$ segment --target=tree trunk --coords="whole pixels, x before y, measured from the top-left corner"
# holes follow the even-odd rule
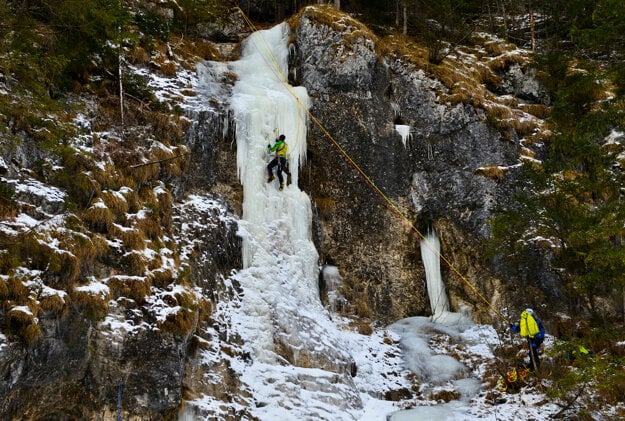
[[[504,0],[498,0],[498,4],[501,10],[504,28],[504,37],[507,41],[508,39],[508,28],[506,11],[504,2],[506,1]]]
[[[396,10],[395,23],[395,27],[398,28],[399,28],[400,20],[400,0],[397,0],[396,3]]]
[[[121,25],[118,30],[120,41],[119,40],[118,63],[118,69],[119,89],[120,111],[121,133],[121,137],[123,141],[124,139],[125,124],[124,119],[124,102],[123,79],[123,58],[121,42]]]
[[[535,22],[532,3],[530,1],[529,5],[530,11],[529,9],[530,21],[530,26],[531,46],[532,52],[535,52],[536,45],[535,32]]]
[[[407,20],[408,22],[407,13],[407,7],[405,3],[403,3],[403,28],[402,32],[406,37],[407,33]]]

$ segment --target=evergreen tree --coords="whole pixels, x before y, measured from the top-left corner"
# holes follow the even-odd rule
[[[604,75],[586,71],[571,73],[555,84],[553,122],[557,129],[548,158],[541,167],[527,165],[520,179],[522,184],[518,186],[519,193],[513,203],[501,211],[493,221],[494,246],[520,260],[531,258],[533,249],[537,242],[548,243],[555,257],[552,268],[569,292],[574,311],[578,309],[578,297],[594,312],[600,312],[595,305],[597,297],[619,296],[625,285],[625,249],[623,243],[625,212],[625,202],[622,197],[624,184],[620,155],[624,149],[620,144],[605,142],[609,135],[624,129],[622,103],[606,101],[600,107],[598,82]]]

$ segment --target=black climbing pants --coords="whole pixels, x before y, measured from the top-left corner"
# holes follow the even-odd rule
[[[267,168],[269,177],[273,176],[273,168],[277,166],[277,175],[280,183],[283,183],[284,181],[282,173],[284,170],[288,175],[288,170],[286,167],[287,162],[286,158],[282,157],[276,157],[268,164]]]

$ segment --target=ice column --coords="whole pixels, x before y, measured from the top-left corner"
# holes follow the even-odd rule
[[[426,274],[426,280],[429,299],[432,313],[435,320],[449,311],[449,302],[445,291],[445,287],[442,278],[440,268],[440,242],[435,232],[431,230],[423,241],[421,241],[420,246],[422,258]]]

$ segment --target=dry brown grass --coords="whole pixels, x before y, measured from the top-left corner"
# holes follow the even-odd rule
[[[124,197],[128,205],[128,213],[135,213],[139,211],[141,207],[139,196],[137,192],[134,188],[126,187],[130,184],[134,184],[134,180],[130,181],[131,180],[126,180],[126,184],[124,184],[124,187],[120,188],[120,192]]]
[[[152,283],[155,287],[164,289],[174,282],[174,275],[171,269],[158,269],[152,271],[150,275],[152,279]]]
[[[80,273],[81,267],[81,263],[78,257],[69,251],[59,250],[46,244],[51,240],[48,238],[40,238],[34,235],[30,235],[23,238],[21,242],[17,245],[19,256],[22,261],[29,261],[32,268],[46,271],[48,275],[57,275],[55,283],[62,285],[67,285],[72,283],[76,280]]]
[[[137,164],[132,164],[136,166],[130,166],[125,169],[132,178],[135,186],[142,186],[147,183],[151,182],[158,179],[160,172],[159,166],[154,164],[149,164],[143,165],[143,161],[141,165]]]
[[[319,213],[322,218],[327,218],[331,215],[334,210],[336,206],[336,202],[333,198],[329,197],[314,197],[314,201],[317,207]]]
[[[16,306],[10,309],[7,313],[7,321],[10,323],[14,323],[24,325],[34,323],[38,310],[38,308],[32,308],[29,306],[21,305],[23,306]],[[25,306],[28,310],[23,309]]]
[[[349,322],[350,327],[354,329],[360,334],[364,335],[369,336],[373,333],[373,329],[370,324],[366,320],[359,318],[358,319],[350,321],[350,324]]]
[[[528,118],[528,115],[519,110],[514,110],[513,113],[514,117],[512,118],[507,127],[513,128],[519,137],[523,137],[531,134],[535,132],[540,126],[539,121],[533,118]]]
[[[500,121],[503,120],[509,120],[513,118],[513,113],[511,108],[505,105],[490,100],[483,103],[483,107],[484,109],[492,119]]]
[[[59,257],[60,262],[59,279],[60,280],[59,285],[65,287],[66,287],[74,283],[80,275],[81,271],[81,261],[75,254],[68,252],[55,254]],[[89,252],[93,250],[92,248],[81,250],[84,252]],[[90,259],[94,255],[89,255]],[[88,260],[85,256],[85,262]]]
[[[218,49],[211,42],[204,40],[195,40],[191,42],[184,38],[173,34],[171,34],[169,44],[180,65],[186,69],[191,70],[195,69],[195,64],[201,60],[220,60],[220,55]],[[161,55],[166,55],[168,50],[167,44],[161,43],[158,48]]]
[[[519,104],[519,109],[540,119],[545,119],[549,117],[551,110],[548,106],[541,104]]]
[[[106,190],[101,192],[100,197],[104,203],[107,208],[110,209],[114,216],[115,221],[122,222],[125,218],[125,214],[129,212],[129,207],[128,203],[125,197],[120,193]]]
[[[294,29],[298,26],[302,16],[304,13],[312,18],[319,23],[330,27],[345,34],[347,40],[351,43],[348,38],[356,36],[363,37],[372,40],[377,41],[377,36],[365,25],[359,21],[329,5],[315,5],[305,7],[299,14],[288,20],[289,25]]]
[[[532,150],[528,148],[524,147],[521,149],[520,155],[529,158],[535,158],[536,153]]]
[[[68,263],[74,266],[71,270],[65,269],[67,281],[71,283],[75,281],[78,277],[82,268],[89,267],[96,257],[104,255],[108,250],[108,244],[103,243],[104,239],[98,234],[90,236],[75,231],[65,230],[51,232],[50,236],[58,240],[60,246],[69,253],[66,257]]]
[[[146,237],[142,231],[135,228],[131,228],[125,227],[119,225],[113,224],[109,234],[114,238],[120,239],[123,243],[125,250],[137,250],[145,248],[146,241]]]
[[[0,278],[0,299],[6,299],[9,295],[9,291],[7,283],[5,280]]]
[[[88,209],[83,212],[82,217],[84,222],[93,230],[100,233],[107,233],[112,225],[114,218],[114,216],[110,209],[105,205],[101,198],[97,198]]]
[[[109,189],[115,189],[121,186],[121,180],[124,178],[119,173],[113,165],[106,164],[104,169],[98,168],[92,171],[92,175],[95,182],[100,186],[108,186]]]
[[[130,251],[125,253],[121,260],[122,266],[126,274],[133,276],[140,276],[145,274],[147,269],[147,264],[145,255],[139,251]]]
[[[373,311],[369,305],[367,297],[363,294],[359,294],[353,302],[353,308],[355,313],[359,316],[369,318],[373,316]]]
[[[537,131],[529,135],[525,136],[524,140],[524,144],[527,146],[537,143],[547,142],[551,141],[553,137],[553,133],[549,129],[542,125],[541,130],[537,130]]]
[[[108,313],[108,303],[111,298],[110,292],[102,293],[94,293],[90,291],[83,291],[72,288],[69,292],[69,300],[73,305],[77,305],[83,307],[86,316],[91,320],[100,320]]]
[[[182,308],[175,313],[172,313],[168,315],[165,321],[160,324],[161,329],[166,332],[176,333],[187,337],[195,328],[199,319],[198,318],[198,312],[191,309]]]
[[[0,197],[0,220],[4,220],[13,218],[17,216],[17,207],[15,203],[9,200]]]
[[[475,174],[481,175],[498,181],[503,179],[505,175],[505,170],[498,166],[485,166],[487,167],[482,167],[475,170],[474,171]]]
[[[36,316],[39,309],[40,308],[28,305],[29,312],[24,311],[18,307],[14,307],[7,312],[6,317],[6,322],[12,332],[17,333],[27,346],[30,346],[37,342],[42,335],[40,326],[36,323]]]
[[[143,304],[146,296],[151,292],[151,280],[149,277],[137,276],[127,277],[129,276],[114,276],[109,278],[108,283],[111,293],[115,297],[126,297],[131,299],[140,304]]]
[[[213,310],[212,303],[208,300],[200,299],[198,303],[197,303],[199,310],[199,320],[202,321],[209,321],[213,312]]]
[[[149,55],[143,48],[139,46],[135,46],[128,56],[128,60],[133,64],[138,65],[145,65],[149,60]]]
[[[454,105],[460,103],[470,104],[477,108],[482,108],[487,114],[491,123],[500,130],[505,138],[511,138],[510,130],[514,130],[519,137],[533,134],[540,125],[537,121],[524,117],[521,113],[526,112],[542,119],[549,115],[549,107],[542,105],[519,105],[517,100],[511,96],[498,97],[490,93],[489,87],[500,85],[500,78],[496,73],[514,64],[526,65],[530,59],[529,55],[520,53],[515,45],[476,37],[472,40],[477,47],[460,47],[444,58],[440,64],[429,63],[428,49],[418,44],[413,39],[392,35],[379,40],[380,50],[387,56],[397,58],[412,65],[416,69],[424,71],[426,75],[441,82],[446,89],[441,89],[438,93],[441,101]]]
[[[171,209],[174,201],[172,193],[161,183],[160,187],[156,189],[154,193],[156,198],[157,203],[162,212]]]
[[[5,250],[0,250],[0,273],[4,274],[8,274],[13,269],[17,267],[20,263],[18,258],[16,249],[15,245],[7,247]],[[6,244],[10,241],[14,241],[13,237],[8,236],[5,240],[4,236],[0,235],[0,240]]]
[[[21,337],[27,346],[29,347],[33,345],[42,337],[42,333],[41,328],[38,323],[32,323],[27,325],[26,325],[20,333]]]
[[[416,68],[425,69],[429,66],[429,52],[427,48],[415,42],[412,38],[401,35],[391,35],[378,40],[378,47],[380,52],[385,55],[402,59],[415,65]]]
[[[22,280],[11,275],[5,283],[6,287],[6,297],[17,302],[24,302],[28,298],[29,294],[29,290],[23,284]]]
[[[50,294],[52,295],[47,295],[39,298],[39,304],[42,310],[49,311],[59,314],[63,313],[66,309],[66,304],[64,299],[60,296],[56,294]]]
[[[141,212],[139,217],[135,217],[133,226],[140,231],[143,232],[146,238],[153,240],[158,240],[162,233],[162,229],[160,221],[157,215],[153,209],[157,209],[158,208],[152,205],[152,209],[145,209]]]

